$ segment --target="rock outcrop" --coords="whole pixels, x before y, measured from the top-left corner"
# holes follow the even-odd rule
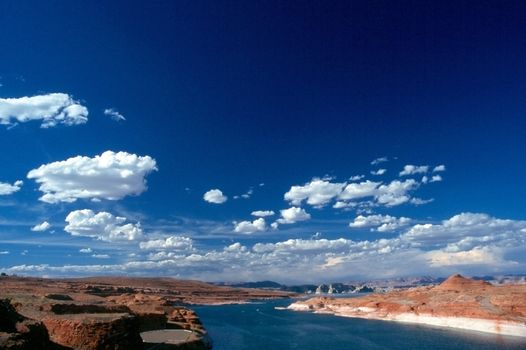
[[[435,291],[455,291],[460,292],[472,290],[484,291],[488,288],[492,287],[491,283],[481,280],[475,280],[461,276],[460,274],[456,274],[451,276],[439,285],[434,288]]]
[[[50,342],[47,331],[42,323],[34,320],[29,319],[19,314],[8,299],[0,300],[0,349],[13,350],[51,349],[52,345]]]
[[[466,329],[508,335],[526,337],[526,284],[515,285],[495,286],[487,282],[463,277],[459,275],[453,275],[439,285],[397,290],[381,294],[372,294],[357,298],[315,298],[304,301],[299,301],[290,305],[289,309],[301,311],[310,311],[322,313],[330,313],[341,316],[396,321]]]
[[[26,278],[1,276],[0,303],[0,350],[31,349],[53,350],[62,349],[96,350],[123,349],[129,350],[142,349],[145,345],[140,333],[158,330],[177,330],[173,334],[181,333],[188,334],[188,339],[170,345],[170,349],[206,350],[211,348],[211,343],[204,328],[195,312],[187,307],[186,304],[232,303],[264,298],[279,298],[288,297],[291,293],[223,287],[192,281],[182,281],[166,278],[113,278],[62,279],[58,280],[35,278]]]

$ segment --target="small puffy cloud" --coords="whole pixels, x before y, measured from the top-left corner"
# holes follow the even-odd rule
[[[145,241],[139,244],[140,249],[149,250],[191,250],[193,246],[193,241],[191,238],[182,236],[169,236],[164,238]]]
[[[382,205],[389,206],[396,206],[410,201],[411,197],[409,193],[419,187],[419,183],[412,179],[407,179],[409,180],[401,181],[395,180],[388,184],[382,185],[378,187],[375,195],[378,203]]]
[[[217,204],[221,204],[227,201],[228,197],[224,195],[222,191],[218,189],[211,189],[204,194],[203,199],[207,202]]]
[[[345,186],[342,193],[339,195],[339,199],[350,200],[372,196],[373,196],[377,193],[377,189],[381,182],[373,182],[368,180],[363,182],[357,183],[351,183]]]
[[[45,194],[39,200],[49,203],[66,202],[73,202],[79,199],[87,199],[98,200],[102,199],[117,200],[129,195],[137,195],[147,190],[145,176],[151,172],[157,170],[156,161],[149,156],[141,156],[124,152],[107,151],[92,158],[84,156],[78,156],[65,160],[42,165],[38,168],[30,171],[26,177],[33,179],[40,184],[39,190]]]
[[[275,215],[275,212],[271,210],[257,210],[252,212],[251,215],[258,217],[266,217]]]
[[[52,226],[46,221],[43,222],[32,227],[31,230],[32,231],[37,232],[41,232],[46,231]]]
[[[375,159],[369,164],[373,165],[377,165],[381,163],[389,161],[387,157],[380,157]]]
[[[134,224],[129,223],[125,224],[127,218],[115,216],[107,212],[103,212],[95,213],[89,209],[72,211],[64,220],[68,223],[64,230],[74,236],[79,236],[90,237],[105,241],[113,241],[126,240],[130,241],[139,239],[143,236],[143,232],[140,226],[140,223]]]
[[[236,242],[224,248],[224,251],[227,252],[231,253],[246,252],[247,250],[247,248],[240,243],[238,242]]]
[[[126,119],[124,116],[115,109],[113,108],[108,108],[104,110],[104,114],[108,116],[115,121],[125,121]]]
[[[438,182],[442,181],[442,177],[439,175],[433,175],[430,181],[431,182]]]
[[[374,171],[369,172],[373,175],[377,176],[382,175],[386,173],[387,169],[386,169],[383,168],[379,169],[375,171]]]
[[[429,169],[429,166],[425,165],[418,166],[412,165],[405,165],[403,169],[399,174],[401,176],[405,176],[417,174],[427,173]]]
[[[334,209],[345,209],[354,208],[358,206],[358,203],[354,202],[337,201],[333,206]]]
[[[422,183],[424,184],[428,183],[439,182],[443,180],[441,175],[437,175],[439,174],[435,175],[434,175],[430,178],[427,176],[423,176],[421,180]]]
[[[238,198],[249,199],[251,197],[254,191],[253,188],[250,188],[248,191],[243,194],[240,195],[236,195],[232,197],[235,199],[240,199]]]
[[[79,250],[79,252],[84,254],[88,254],[93,252],[91,248],[87,247],[89,248],[83,248]]]
[[[21,181],[19,180],[12,184],[0,182],[0,195],[10,195],[20,190],[22,185],[23,185],[23,181]]]
[[[234,232],[248,234],[260,231],[266,231],[267,227],[266,222],[264,218],[258,218],[251,222],[252,221],[247,221],[237,222],[233,223],[235,224]]]
[[[10,252],[5,250],[4,251],[0,251],[0,255],[6,255],[10,254]]]
[[[324,179],[313,179],[312,181],[301,186],[292,186],[289,191],[284,194],[284,199],[288,201],[293,205],[300,205],[306,199],[307,204],[315,206],[323,206],[330,202],[334,198],[339,195],[345,183],[332,183]]]
[[[292,224],[301,221],[305,221],[310,219],[311,217],[312,216],[303,209],[298,207],[291,207],[291,208],[280,210],[281,218],[277,220],[277,223],[282,224]]]
[[[433,170],[433,172],[441,172],[446,171],[446,166],[444,165],[437,165],[439,166],[435,166]]]
[[[50,94],[16,98],[0,98],[0,124],[7,125],[12,125],[36,120],[41,121],[41,128],[48,128],[61,124],[69,126],[83,124],[88,121],[88,109],[73,99],[70,95],[63,93],[50,93]]]
[[[381,232],[393,231],[401,227],[408,225],[411,221],[411,219],[404,217],[399,218],[388,215],[371,215],[367,216],[359,215],[348,225],[352,228],[370,228],[374,227],[373,231],[374,230]]]

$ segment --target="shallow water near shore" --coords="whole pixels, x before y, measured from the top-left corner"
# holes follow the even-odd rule
[[[253,350],[286,349],[319,350],[363,349],[384,350],[388,349],[399,350],[415,349],[430,350],[483,350],[505,349],[522,350],[526,349],[526,339],[458,330],[382,321],[339,317],[331,315],[278,310],[274,308],[288,306],[292,300],[272,301],[237,305],[195,306],[191,307],[197,312],[213,340],[215,350]]]

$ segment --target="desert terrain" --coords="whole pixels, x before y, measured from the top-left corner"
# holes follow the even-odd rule
[[[164,278],[99,277],[75,279],[51,279],[2,276],[0,280],[0,349],[18,350],[53,349],[79,349],[83,350],[108,349],[146,349],[150,347],[152,336],[158,333],[149,333],[148,340],[150,345],[145,345],[143,333],[148,331],[181,330],[179,334],[166,332],[170,338],[179,338],[184,334],[184,341],[163,345],[168,349],[211,349],[211,342],[197,315],[188,306],[192,304],[209,304],[242,303],[260,299],[283,298],[291,297],[291,293],[250,289],[223,287],[195,281],[187,281]]]
[[[363,318],[424,324],[436,326],[456,328],[514,336],[526,337],[526,284],[516,284],[496,286],[484,281],[469,279],[457,274],[450,277],[442,283],[435,286],[417,287],[404,290],[396,290],[385,293],[377,293],[355,298],[337,298],[319,297],[293,303],[288,308],[292,310],[334,314],[339,316]]]

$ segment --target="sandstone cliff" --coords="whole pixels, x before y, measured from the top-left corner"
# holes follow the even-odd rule
[[[10,277],[2,276],[0,282],[0,349],[18,350],[57,349],[101,350],[118,349],[132,350],[150,347],[142,339],[143,332],[171,329],[185,331],[185,338],[164,347],[171,349],[203,350],[212,347],[206,331],[196,314],[185,305],[196,304],[244,302],[255,299],[288,297],[290,293],[221,287],[195,281],[182,281],[166,278],[123,278],[49,279]],[[169,334],[182,334],[177,331]]]
[[[453,275],[441,284],[436,286],[422,287],[393,291],[382,294],[370,294],[366,296],[355,298],[315,298],[304,301],[299,301],[290,305],[289,309],[301,311],[312,311],[322,313],[330,313],[341,316],[387,320],[475,330],[478,331],[526,337],[526,285],[517,285],[495,286],[483,281],[477,281],[457,275]]]

